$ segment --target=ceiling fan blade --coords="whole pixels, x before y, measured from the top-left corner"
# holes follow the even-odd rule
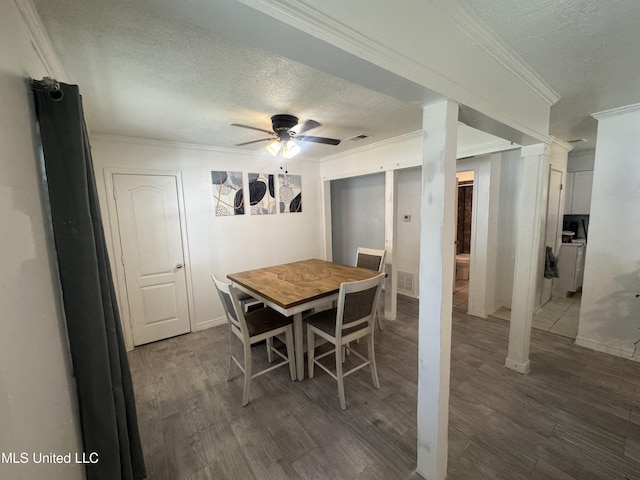
[[[292,130],[295,131],[297,135],[299,135],[306,131],[307,131],[318,127],[322,125],[318,122],[310,119],[304,122],[293,127]]]
[[[336,145],[340,144],[340,139],[335,139],[322,137],[312,136],[296,136],[295,139],[297,141],[311,142],[332,145]]]
[[[237,144],[234,146],[242,146],[265,141],[272,141],[275,139],[273,138],[263,138],[265,139],[261,139]]]
[[[264,129],[256,127],[240,124],[233,123],[230,125],[235,126],[245,128],[262,132],[269,134],[274,134],[274,132]]]

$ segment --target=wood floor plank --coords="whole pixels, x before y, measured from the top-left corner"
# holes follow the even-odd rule
[[[252,380],[250,405],[241,407],[242,383],[240,372],[230,383],[226,381],[229,348],[227,326],[216,327],[137,348],[129,354],[137,405],[140,430],[150,480],[320,479],[379,480],[420,478],[416,473],[416,428],[418,301],[400,296],[397,321],[386,321],[384,331],[376,333],[376,349],[381,389],[374,389],[367,368],[357,372],[345,379],[347,410],[340,410],[335,380],[316,368],[316,377],[293,383],[284,367]],[[577,347],[570,339],[538,330],[531,331],[531,374],[523,376],[504,367],[509,335],[509,322],[498,318],[479,319],[454,308],[453,316],[449,424],[449,480],[640,480],[640,363]],[[264,344],[252,347],[256,368],[267,366]]]

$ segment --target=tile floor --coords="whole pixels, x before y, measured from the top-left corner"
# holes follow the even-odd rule
[[[458,308],[467,309],[468,302],[468,298],[469,284],[468,280],[457,280],[454,287],[453,302],[453,307]]]
[[[567,297],[555,293],[551,301],[544,305],[542,309],[534,315],[532,327],[537,329],[546,331],[566,337],[575,339],[577,334],[580,309],[581,293],[579,292]],[[468,303],[468,281],[457,280],[454,290],[453,299],[453,307],[465,309]],[[506,320],[510,320],[511,310],[507,308],[502,308],[490,316]]]

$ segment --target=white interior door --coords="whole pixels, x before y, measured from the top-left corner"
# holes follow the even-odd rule
[[[186,333],[190,330],[180,208],[176,175],[113,174],[113,181],[127,298],[134,345],[139,345]]]
[[[560,200],[562,184],[562,171],[551,168],[549,178],[547,213],[547,217],[545,233],[545,247],[548,246],[552,248],[554,254],[557,256],[559,252],[558,243],[560,223]],[[553,279],[544,278],[541,291],[541,306],[551,300]]]

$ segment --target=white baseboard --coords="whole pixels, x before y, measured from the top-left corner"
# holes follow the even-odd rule
[[[596,341],[582,337],[576,337],[575,344],[580,346],[601,352],[613,355],[632,360],[633,361],[640,362],[640,356],[636,355],[634,357],[634,352],[633,348],[626,348],[612,345]]]
[[[203,322],[196,324],[195,329],[195,331],[199,331],[218,326],[223,325],[227,323],[227,321],[226,317],[222,317],[214,319],[213,319]]]

